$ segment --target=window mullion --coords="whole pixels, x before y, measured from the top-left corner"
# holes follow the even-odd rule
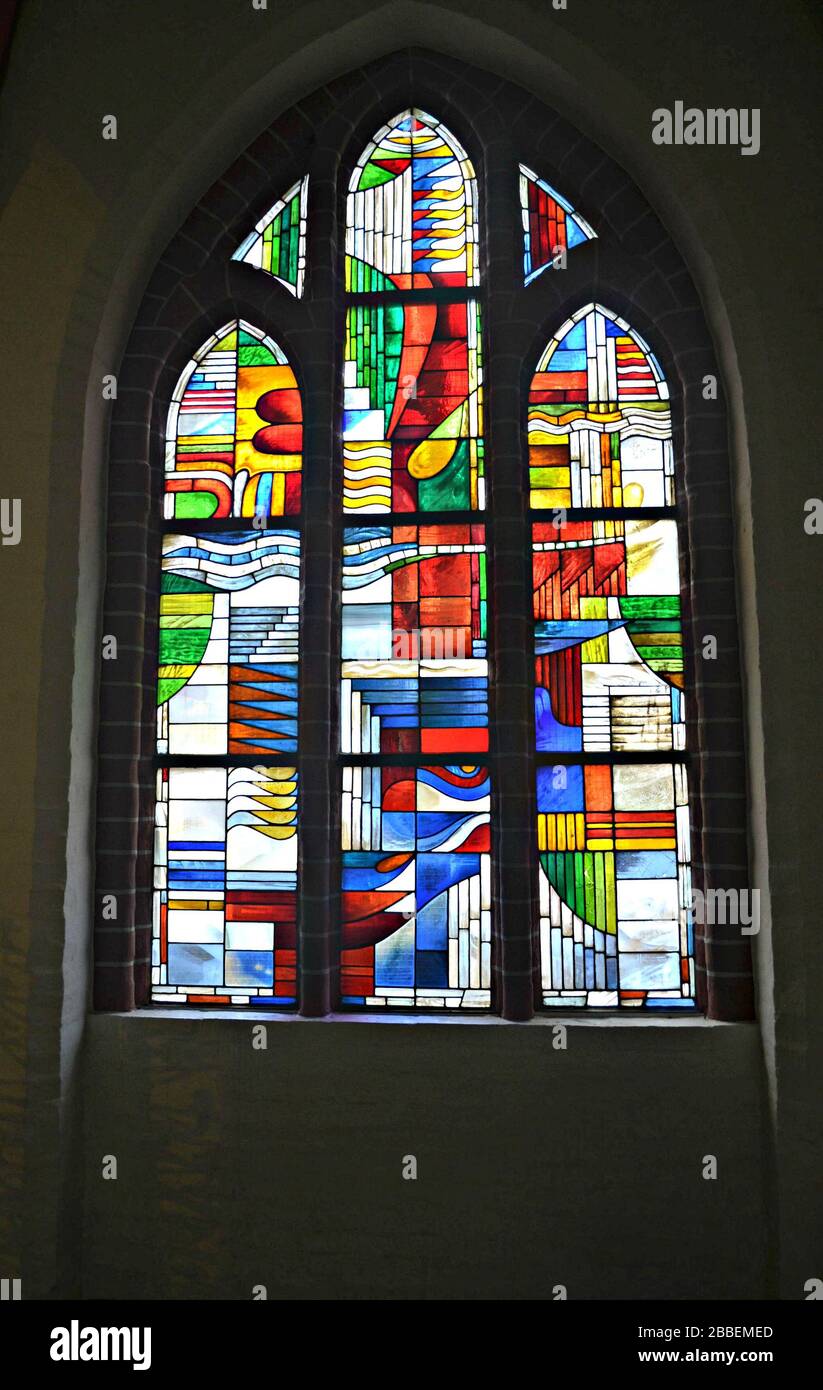
[[[299,765],[301,778],[298,931],[299,1012],[317,1018],[333,1011],[337,998],[340,848],[340,799],[338,782],[339,712],[338,700],[341,521],[340,512],[342,463],[339,442],[341,345],[343,338],[334,220],[337,191],[332,151],[320,148],[310,172],[312,193],[309,206],[310,302],[317,306],[313,359],[303,362],[304,413],[303,556],[299,691]]]
[[[524,344],[513,341],[512,304],[522,280],[522,237],[513,171],[518,167],[507,136],[489,146],[485,203],[487,218],[487,296],[485,314],[488,413],[486,427],[489,450],[488,546],[492,594],[490,621],[490,664],[492,676],[493,872],[497,950],[493,953],[495,1005],[504,1018],[526,1020],[533,1014],[535,993],[536,849],[532,827],[537,823],[534,779],[533,640],[531,621],[530,528],[521,425],[522,410],[521,355]]]

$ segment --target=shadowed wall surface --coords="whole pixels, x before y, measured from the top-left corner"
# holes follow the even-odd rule
[[[23,0],[2,99],[5,287],[3,495],[22,499],[23,542],[0,550],[6,617],[0,716],[4,730],[0,1005],[3,1144],[0,1262],[4,1275],[23,1275],[25,1298],[62,1293],[245,1298],[251,1281],[287,1295],[549,1293],[556,1281],[589,1296],[802,1296],[805,1279],[821,1275],[821,1234],[813,1198],[822,1124],[814,1077],[820,1056],[819,688],[813,655],[820,638],[820,538],[803,533],[803,503],[821,491],[815,413],[819,335],[807,284],[820,212],[814,76],[821,48],[810,5],[698,3],[663,15],[653,0],[586,0],[556,13],[546,3],[317,4],[276,3],[271,13],[192,0],[65,4]],[[442,51],[516,82],[547,100],[626,168],[658,212],[690,265],[724,371],[738,502],[737,558],[748,710],[752,881],[764,894],[763,930],[756,946],[759,1024],[648,1029],[577,1024],[566,1053],[553,1052],[547,1026],[277,1023],[266,1054],[252,1051],[245,1023],[87,1016],[91,903],[94,712],[108,420],[99,377],[117,369],[151,269],[194,203],[274,115],[330,79],[405,43]],[[697,106],[760,107],[763,149],[754,159],[723,148],[656,148],[650,143],[651,111],[681,99]],[[282,1229],[293,1271],[256,1271]],[[100,1181],[103,1154],[121,1157],[118,1183]],[[720,1182],[701,1181],[700,1159],[718,1153]],[[401,1182],[402,1154],[417,1154],[422,1178]],[[102,116],[118,115],[119,140],[100,140]],[[601,1234],[608,1254],[591,1260]]]
[[[759,1138],[764,1125],[755,1029],[749,1025],[569,1027],[567,1051],[555,1050],[551,1025],[278,1021],[268,1027],[268,1049],[253,1052],[249,1024],[201,1019],[178,1023],[173,1053],[167,1045],[167,1020],[145,1020],[136,1040],[128,1018],[92,1020],[86,1147],[91,1172],[115,1134],[118,1180],[95,1183],[84,1235],[84,1293],[90,1297],[203,1298],[251,1298],[253,1284],[263,1283],[271,1298],[545,1298],[561,1283],[571,1298],[751,1298],[762,1296],[766,1275],[765,1193]],[[714,1152],[725,1181],[703,1181],[702,1159]],[[417,1158],[417,1181],[401,1179],[402,1159]],[[705,1048],[699,1086],[694,1075],[696,1044]]]

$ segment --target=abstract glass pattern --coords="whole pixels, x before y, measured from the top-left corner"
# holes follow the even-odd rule
[[[528,168],[520,164],[520,194],[524,239],[524,278],[526,286],[551,264],[559,254],[596,237],[594,230],[563,196]]]
[[[341,991],[343,1004],[395,1007],[488,1008],[490,1003],[491,937],[489,838],[490,789],[487,769],[476,766],[358,766],[347,766],[343,773],[342,845],[343,849]]]
[[[293,753],[297,747],[297,661],[300,572],[300,543],[297,531],[267,531],[165,535],[164,539],[160,598],[157,749],[160,754],[255,754]]]
[[[544,1003],[549,1006],[635,1007],[658,1008],[694,1007],[693,927],[690,920],[691,892],[689,818],[686,770],[683,764],[664,762],[606,764],[590,762],[539,767],[537,785],[541,962]]]
[[[343,529],[341,714],[343,887],[341,937],[341,999],[346,1006],[490,1008],[491,921],[489,771],[475,760],[489,751],[486,528],[466,519],[486,506],[483,424],[483,355],[480,301],[465,292],[478,284],[477,188],[472,166],[456,139],[431,116],[409,109],[381,129],[352,172],[347,205],[346,288],[349,295],[344,361],[343,511],[354,524]]]
[[[348,308],[344,374],[344,510],[395,511],[475,510],[485,505],[482,423],[482,361],[480,308],[476,300],[451,304],[380,302],[358,303]]]
[[[232,320],[212,336],[183,370],[174,392],[167,423],[164,517],[188,521],[237,517],[271,517],[297,514],[300,509],[302,434],[301,396],[293,370],[276,342],[242,320]]]
[[[532,380],[528,406],[528,434],[531,504],[535,508],[603,508],[672,506],[675,502],[674,470],[668,385],[650,348],[624,320],[595,303],[582,309],[566,321],[545,349]]]
[[[242,320],[233,320],[207,341],[180,377],[169,413],[157,648],[157,790],[155,820],[152,998],[156,1004],[292,1007],[297,1001],[298,733],[298,654],[301,546],[299,529],[302,408],[297,380],[282,351],[263,332]],[[266,526],[269,516],[293,515],[291,528]],[[252,518],[247,529],[233,518]]]
[[[571,317],[548,344],[533,380],[529,406],[529,445],[533,507],[555,513],[533,525],[533,579],[541,973],[544,1004],[551,1006],[693,1008],[695,1003],[684,679],[678,539],[668,388],[651,350],[623,320],[594,304]],[[594,518],[607,507],[613,515]]]
[[[685,743],[683,664],[676,521],[628,517],[624,520],[535,523],[533,565],[536,667],[535,714],[537,749],[542,752],[595,752],[684,749]]]
[[[307,175],[285,193],[264,215],[234,253],[232,259],[258,268],[271,275],[297,298],[302,297],[305,278],[308,177]]]
[[[344,533],[341,735],[342,753],[470,753],[488,750],[488,709],[486,645],[487,602],[484,527],[462,525],[444,525],[347,528]]]
[[[399,113],[381,129],[363,153],[351,176],[347,202],[346,264],[346,290],[358,292],[443,286],[464,287],[478,284],[477,245],[477,193],[473,167],[456,138],[428,114],[414,108]]]
[[[293,766],[213,766],[161,767],[157,775],[153,964],[153,997],[156,1002],[220,1005],[284,1006],[295,1002],[296,993],[297,773]]]

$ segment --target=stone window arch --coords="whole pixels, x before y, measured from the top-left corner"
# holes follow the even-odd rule
[[[467,448],[467,507],[420,507],[421,483],[435,496],[448,445],[428,443],[414,464],[416,495],[376,466],[377,492],[392,508],[369,518],[372,526],[462,526],[467,534],[446,544],[486,547],[486,651],[471,658],[489,663],[488,747],[453,748],[489,773],[488,925],[466,939],[468,956],[487,945],[477,1004],[511,1019],[527,1019],[546,1001],[541,965],[532,552],[533,500],[529,494],[525,422],[532,377],[549,340],[586,305],[602,305],[648,345],[669,388],[681,555],[681,600],[692,863],[698,887],[744,888],[748,880],[745,779],[725,412],[719,371],[694,283],[662,223],[623,171],[546,105],[509,82],[489,79],[467,64],[410,49],[338,79],[278,117],[202,199],[166,250],[149,283],[122,364],[111,430],[107,578],[103,631],[117,638],[118,661],[102,663],[98,800],[95,997],[98,1009],[130,1008],[152,1002],[153,861],[158,753],[155,709],[166,418],[181,373],[208,338],[230,322],[244,322],[282,349],[302,396],[302,512],[293,525],[289,511],[260,516],[253,503],[236,520],[262,536],[276,524],[299,532],[302,569],[298,748],[300,850],[294,926],[291,1006],[314,1017],[341,1007],[341,994],[363,1008],[370,989],[341,991],[340,929],[345,752],[341,752],[341,561],[352,516],[343,506],[346,317],[352,306],[393,294],[398,303],[417,296],[446,318],[449,304],[479,303],[483,390],[482,454]],[[405,112],[434,113],[435,127],[452,133],[476,180],[476,240],[465,286],[420,282],[387,289],[346,280],[346,215],[353,172],[374,134]],[[752,1009],[750,946],[737,925],[697,925],[693,945],[693,1005],[716,1019],[749,1017]],[[440,990],[443,1009],[460,1008],[442,992],[442,921],[428,923],[431,956],[413,987]],[[421,716],[418,748],[398,750],[416,767],[452,767],[425,742]],[[558,235],[550,262],[538,266],[540,216]],[[276,244],[266,219],[279,200],[292,240]],[[717,638],[717,660],[696,659],[708,634]],[[370,759],[378,769],[397,764],[397,749]],[[428,1007],[432,1000],[400,993],[401,1007]],[[532,174],[537,190],[524,212],[522,183]],[[402,533],[397,544],[430,546],[432,539]],[[703,394],[708,377],[720,384],[717,399]],[[462,989],[476,988],[470,964]],[[280,414],[260,429],[286,425]],[[348,764],[370,761],[362,750]],[[524,231],[530,263],[524,273]]]

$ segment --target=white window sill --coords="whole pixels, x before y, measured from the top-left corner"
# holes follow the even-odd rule
[[[334,1013],[318,1018],[307,1017],[293,1012],[279,1012],[274,1010],[171,1008],[146,1007],[127,1012],[95,1013],[91,1016],[96,1026],[106,1018],[184,1023],[218,1021],[232,1024],[249,1023],[317,1025],[342,1024],[484,1027],[550,1028],[559,1024],[574,1028],[655,1028],[669,1030],[701,1030],[721,1028],[756,1028],[756,1021],[728,1022],[708,1019],[698,1014],[687,1017],[678,1014],[632,1015],[610,1013],[597,1015],[571,1010],[536,1014],[529,1020],[521,1022],[508,1020],[494,1014],[431,1014],[356,1010]]]

